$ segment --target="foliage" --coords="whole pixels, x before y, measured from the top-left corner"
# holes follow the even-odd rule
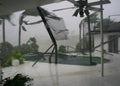
[[[27,42],[23,44],[19,47],[20,46],[14,46],[16,47],[13,49],[18,50],[23,54],[25,54],[34,52],[38,52],[39,45],[38,47],[37,42],[35,38],[33,37],[31,37]]]
[[[0,52],[1,50],[0,55],[0,59],[2,60],[2,64],[6,62],[8,63],[11,64],[9,62],[10,60],[9,58],[9,61],[8,61],[7,61],[13,51],[13,47],[12,44],[8,43],[10,42],[6,42],[4,43],[0,43]],[[6,52],[5,53],[5,51],[6,51]]]
[[[59,51],[61,53],[66,53],[66,47],[64,45],[60,45],[59,48],[58,52]]]
[[[3,20],[8,20],[10,24],[12,24],[14,27],[15,25],[11,20],[13,14],[7,14],[9,15],[4,15],[0,16],[0,20],[1,18],[2,20],[0,23],[1,24]]]
[[[4,42],[6,43],[0,43],[0,47],[1,53],[5,52],[2,50],[4,50],[4,46],[7,46],[5,48],[8,53],[11,53],[13,49],[12,43],[11,45],[9,42]]]
[[[24,55],[19,51],[14,51],[11,53],[11,57],[10,55],[5,62],[4,62],[2,66],[4,67],[11,66],[12,65],[12,61],[16,59],[18,59],[20,64],[23,64],[24,62]]]
[[[10,58],[18,59],[20,64],[23,64],[24,62],[24,55],[20,52],[22,51],[14,51],[11,56]]]
[[[21,48],[21,52],[24,54],[31,52],[30,51],[30,45],[26,44],[22,44]]]
[[[18,59],[20,64],[23,64],[24,63],[24,56],[21,51],[18,51],[16,48],[17,48],[12,46],[12,44],[10,44],[9,42],[5,42],[5,43],[0,43],[0,49],[1,51],[0,51],[0,58],[2,60],[2,65],[3,67],[11,66],[12,65],[12,62],[14,59]],[[6,49],[6,53],[4,52],[4,48]],[[4,47],[5,45],[6,47]],[[14,48],[15,48],[15,49]],[[4,57],[4,58],[3,58]]]
[[[15,59],[12,57],[8,58],[7,59],[2,65],[3,67],[7,67],[11,65],[12,65],[12,61]]]
[[[80,40],[80,42],[76,44],[76,51],[79,52],[85,52],[89,50],[89,43],[86,37],[84,37],[84,38]]]
[[[5,79],[4,78],[4,82],[3,86],[30,86],[32,84],[30,83],[33,79],[27,76],[25,76],[21,74],[17,74],[14,78],[10,79],[10,77]]]
[[[29,52],[38,52],[39,45],[38,47],[37,42],[35,38],[36,37],[32,37],[27,41],[26,45],[30,46],[29,47]]]

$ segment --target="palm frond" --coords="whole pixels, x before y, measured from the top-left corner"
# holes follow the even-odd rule
[[[27,31],[27,29],[23,26],[22,25],[22,30]]]
[[[19,17],[19,25],[22,25],[23,24],[23,20],[26,16],[21,14]]]
[[[28,25],[32,25],[42,23],[43,21],[41,19],[40,21],[32,22],[33,23],[28,23],[28,21],[24,21],[23,20],[24,24]]]
[[[8,20],[11,25],[15,26],[15,24],[10,20],[13,18],[11,18],[13,14],[7,14],[9,15],[4,15],[0,16],[1,20],[2,19]]]

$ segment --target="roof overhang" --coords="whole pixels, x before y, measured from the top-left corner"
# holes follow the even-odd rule
[[[56,2],[56,0],[0,0],[0,15],[5,15],[18,11],[32,8],[39,6],[45,5]]]

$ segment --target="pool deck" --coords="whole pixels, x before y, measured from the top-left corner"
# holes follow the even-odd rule
[[[120,86],[120,57],[119,55],[115,55],[113,56],[107,56],[107,58],[111,59],[111,62],[105,64],[104,66],[105,71],[104,72],[104,77],[101,77],[101,64],[94,66],[85,66],[71,65],[57,64],[41,63],[40,62],[38,63],[33,67],[32,66],[33,62],[26,62],[26,63],[22,65],[14,66],[6,68],[3,69],[4,74],[4,78],[9,76],[11,77],[17,74],[17,73],[21,73],[25,75],[28,75],[34,79],[33,84],[33,86]]]

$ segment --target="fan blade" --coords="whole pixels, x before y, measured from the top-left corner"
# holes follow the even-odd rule
[[[79,12],[79,9],[77,9],[73,15],[73,16],[77,16]]]
[[[102,1],[100,1],[88,3],[88,6],[94,6],[102,4],[107,4],[112,3],[108,0],[105,0],[101,2]]]
[[[93,7],[89,7],[86,9],[90,10],[99,12],[100,10],[101,12],[101,8]],[[103,10],[103,9],[102,8],[102,10]]]
[[[65,8],[53,10],[51,11],[60,11],[69,9],[73,9],[77,7],[68,7],[66,8]]]

